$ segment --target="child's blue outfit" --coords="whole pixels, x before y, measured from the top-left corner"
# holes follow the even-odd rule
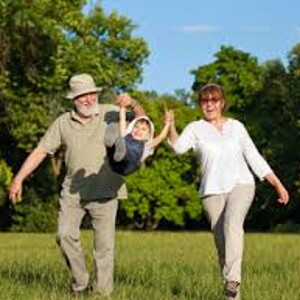
[[[124,175],[128,175],[136,171],[140,165],[140,163],[144,160],[154,152],[151,146],[154,134],[154,128],[153,124],[148,117],[144,116],[140,116],[142,117],[135,118],[128,126],[126,130],[126,135],[123,137],[118,136],[115,141],[112,145],[107,145],[107,155],[110,167],[115,172]],[[142,119],[147,120],[150,125],[150,136],[148,140],[137,140],[132,136],[131,132],[135,125],[137,121],[142,120]]]

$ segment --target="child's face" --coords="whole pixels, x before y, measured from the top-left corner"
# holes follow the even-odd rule
[[[150,126],[148,122],[146,121],[138,121],[133,128],[131,133],[134,139],[135,138],[137,140],[145,140],[149,139],[150,135]]]

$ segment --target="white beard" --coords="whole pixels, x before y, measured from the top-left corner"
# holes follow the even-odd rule
[[[76,104],[75,106],[78,113],[82,116],[86,118],[93,116],[98,113],[98,102],[94,103],[96,104],[90,106],[86,106],[81,104]]]

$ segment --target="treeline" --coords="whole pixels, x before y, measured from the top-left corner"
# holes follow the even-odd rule
[[[70,104],[65,98],[68,80],[71,75],[84,72],[92,74],[98,85],[105,87],[99,101],[112,101],[115,89],[127,90],[140,100],[149,116],[153,119],[157,132],[162,126],[165,107],[175,109],[177,127],[180,132],[187,123],[200,117],[196,99],[197,89],[208,82],[216,82],[224,86],[229,103],[228,115],[244,121],[257,146],[290,191],[291,201],[287,208],[280,208],[276,201],[276,196],[267,184],[259,183],[256,199],[247,220],[248,227],[257,230],[298,230],[300,217],[299,192],[299,156],[298,152],[300,104],[300,45],[296,45],[287,55],[287,64],[277,59],[261,64],[251,54],[223,45],[215,55],[214,63],[197,67],[191,71],[194,81],[191,91],[178,90],[172,95],[159,95],[154,91],[139,91],[136,87],[142,77],[143,65],[150,54],[144,39],[133,35],[135,27],[131,20],[116,13],[106,14],[101,7],[95,7],[87,14],[82,11],[85,1],[43,0],[3,0],[0,5],[0,212],[0,230],[31,231],[51,231],[56,229],[57,197],[64,170],[61,152],[50,158],[25,182],[22,203],[12,208],[7,198],[7,188],[13,175],[29,152],[33,149],[49,124],[62,112],[70,108]],[[128,177],[129,199],[120,202],[118,225],[127,227],[147,229],[164,228],[202,228],[204,219],[198,188],[200,173],[197,160],[193,153],[178,157],[173,154],[166,143],[158,148],[154,156],[148,159],[138,172]]]

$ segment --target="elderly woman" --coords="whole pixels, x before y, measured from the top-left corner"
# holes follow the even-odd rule
[[[224,97],[222,88],[216,84],[208,84],[202,88],[199,97],[199,105],[202,110],[204,118],[187,125],[179,137],[173,121],[170,131],[170,142],[172,147],[177,154],[182,154],[192,148],[198,156],[201,163],[202,178],[200,192],[205,212],[210,222],[214,235],[221,270],[225,286],[225,294],[228,299],[240,299],[241,268],[243,251],[243,226],[244,220],[253,200],[255,191],[255,183],[254,178],[248,166],[261,180],[266,179],[275,189],[278,195],[278,203],[287,204],[289,200],[288,192],[267,163],[257,150],[246,129],[242,123],[236,119],[225,117],[223,113],[227,102]]]

